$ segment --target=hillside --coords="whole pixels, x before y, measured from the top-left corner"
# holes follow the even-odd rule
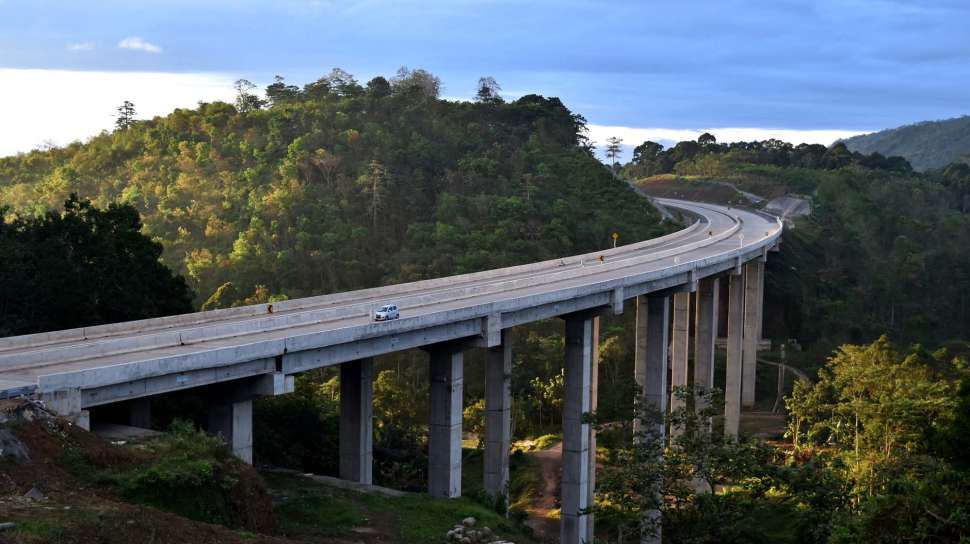
[[[747,200],[729,187],[771,199],[795,194],[810,202],[811,215],[794,219],[785,233],[780,255],[768,261],[767,313],[774,318],[765,324],[765,335],[777,339],[794,338],[814,352],[819,362],[840,344],[871,342],[886,332],[894,341],[935,346],[954,340],[967,340],[970,321],[967,293],[970,288],[970,269],[964,248],[970,246],[970,167],[956,164],[940,172],[916,173],[903,159],[848,151],[845,146],[797,146],[777,141],[719,144],[703,137],[699,142],[682,142],[667,150],[650,142],[639,146],[634,161],[624,166],[624,175],[637,180],[640,188],[650,194],[737,204]]]
[[[210,308],[284,297],[297,297],[524,263],[609,246],[611,231],[620,230],[626,243],[660,234],[657,211],[604,168],[585,144],[583,118],[570,112],[558,99],[529,95],[510,103],[487,96],[477,102],[452,102],[438,99],[438,79],[424,71],[404,71],[389,80],[380,76],[361,86],[347,73],[336,70],[301,89],[278,81],[267,89],[268,103],[245,91],[234,104],[212,103],[127,126],[66,147],[0,159],[0,203],[19,213],[35,214],[58,207],[73,192],[101,207],[116,201],[132,204],[141,213],[145,233],[164,244],[163,262],[186,277],[195,293],[195,304]]]
[[[955,162],[965,162],[970,164],[970,115],[957,118],[939,121],[928,121],[849,138],[843,141],[850,150],[867,154],[877,152],[885,156],[895,155],[905,157],[917,171],[923,171],[944,167]]]

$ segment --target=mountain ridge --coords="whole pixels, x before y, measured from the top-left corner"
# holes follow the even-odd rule
[[[906,158],[912,165],[915,170],[923,171],[945,167],[955,162],[964,162],[970,164],[970,114],[949,119],[924,121],[861,135],[841,140],[851,150],[866,154],[876,152],[887,156],[896,155]]]

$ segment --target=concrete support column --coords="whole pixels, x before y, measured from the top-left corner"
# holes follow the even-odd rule
[[[368,485],[372,484],[373,450],[373,358],[367,358],[340,364],[340,437],[339,446],[340,450],[339,469],[340,478]]]
[[[689,353],[690,339],[689,335],[690,305],[691,293],[687,292],[674,293],[673,302],[673,324],[671,348],[671,390],[670,407],[671,411],[686,408],[685,400],[674,393],[674,388],[688,385]],[[671,428],[671,433],[674,437],[680,433],[681,429]]]
[[[151,404],[150,397],[143,397],[131,400],[129,406],[130,411],[129,422],[130,426],[147,429],[151,429]]]
[[[564,544],[576,544],[588,540],[590,514],[583,512],[590,507],[590,425],[584,421],[584,414],[591,412],[592,368],[592,349],[594,342],[595,318],[587,314],[565,315],[565,380],[563,426],[563,454],[561,492],[561,526],[560,541]]]
[[[590,344],[590,412],[595,413],[598,408],[598,383],[599,359],[600,317],[592,317],[592,334]],[[589,475],[587,504],[591,506],[595,505],[596,472],[597,462],[597,443],[595,426],[589,424]],[[587,529],[586,542],[594,543],[595,517],[590,513],[587,517]]]
[[[635,378],[642,395],[640,402],[642,409],[665,414],[667,406],[667,373],[670,300],[668,296],[638,296],[635,335]],[[661,512],[657,509],[643,512],[640,540],[641,544],[660,544],[662,533],[660,525]],[[665,426],[662,420],[652,429],[643,429],[639,417],[634,420],[634,441],[637,442],[646,436],[663,442],[665,435]]]
[[[724,431],[726,436],[737,437],[739,428],[741,404],[742,366],[742,325],[743,319],[744,275],[739,275],[729,275],[728,308],[727,319],[728,323],[725,395]]]
[[[718,313],[719,283],[718,278],[705,278],[700,281],[696,299],[695,329],[694,384],[699,391],[708,392],[713,388],[714,379],[715,341],[718,329],[717,322]],[[697,398],[695,404],[695,409],[699,412],[707,407],[703,399]]]
[[[430,356],[430,407],[429,430],[429,469],[428,484],[429,494],[437,497],[453,498],[461,496],[461,449],[463,406],[463,354],[461,346],[453,344],[443,344],[426,348]]]
[[[667,414],[667,347],[670,335],[670,296],[655,297],[642,296],[637,298],[637,349],[635,361],[636,366],[637,382],[643,392],[644,409]],[[661,421],[655,430],[658,438],[662,440],[665,433],[664,425]]]
[[[648,341],[647,337],[648,317],[648,298],[643,295],[636,297],[634,357],[634,378],[639,390],[634,401],[637,409],[633,422],[633,441],[638,441],[642,431],[641,410],[645,409],[646,405],[645,399],[647,394],[649,385],[647,377],[647,357]]]
[[[251,398],[244,400],[222,400],[214,402],[209,406],[208,421],[208,429],[209,433],[223,438],[230,447],[233,453],[241,460],[249,464],[253,464],[253,436],[252,423],[253,403]]]
[[[245,379],[227,382],[211,386],[207,389],[210,400],[208,416],[208,432],[213,435],[222,437],[236,456],[247,463],[253,464],[253,429],[252,425],[253,399],[263,396],[273,396],[294,392],[294,378],[278,372]]]
[[[755,402],[757,350],[760,339],[760,325],[762,308],[761,291],[760,284],[762,280],[764,271],[764,263],[759,260],[755,260],[744,264],[744,316],[743,347],[742,402],[742,407],[753,407]]]
[[[509,455],[511,443],[511,395],[512,351],[510,330],[501,331],[501,345],[488,349],[485,366],[485,440],[484,463],[484,489],[492,497],[502,496],[508,505],[509,465]]]

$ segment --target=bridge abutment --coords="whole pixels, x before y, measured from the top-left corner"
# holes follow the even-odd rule
[[[85,430],[90,430],[90,411],[82,409],[82,397],[80,389],[64,389],[41,394],[40,399],[44,404],[45,407],[53,413],[68,419],[78,426]]]

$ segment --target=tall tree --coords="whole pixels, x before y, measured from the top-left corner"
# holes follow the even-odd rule
[[[607,158],[611,160],[611,165],[614,169],[617,164],[617,160],[622,151],[621,145],[622,139],[614,136],[607,139],[607,145],[605,151]]]
[[[133,124],[136,113],[134,105],[131,101],[125,100],[117,109],[117,113],[115,125],[116,129],[123,130],[128,129]]]
[[[273,83],[267,86],[266,91],[266,95],[269,103],[273,105],[295,100],[299,97],[300,89],[295,86],[286,84],[283,76],[276,75]]]
[[[476,100],[480,102],[486,103],[502,101],[500,94],[501,87],[495,79],[494,77],[490,76],[480,77],[478,83],[478,89],[476,95]]]
[[[365,194],[370,195],[370,201],[369,210],[372,220],[372,226],[376,234],[378,222],[378,216],[383,206],[383,194],[385,190],[386,171],[383,165],[377,160],[372,160],[368,166],[367,172],[357,180]]]
[[[257,87],[247,79],[239,79],[234,82],[234,87],[237,93],[235,104],[238,111],[244,113],[260,109],[265,104],[259,97],[250,92]]]

